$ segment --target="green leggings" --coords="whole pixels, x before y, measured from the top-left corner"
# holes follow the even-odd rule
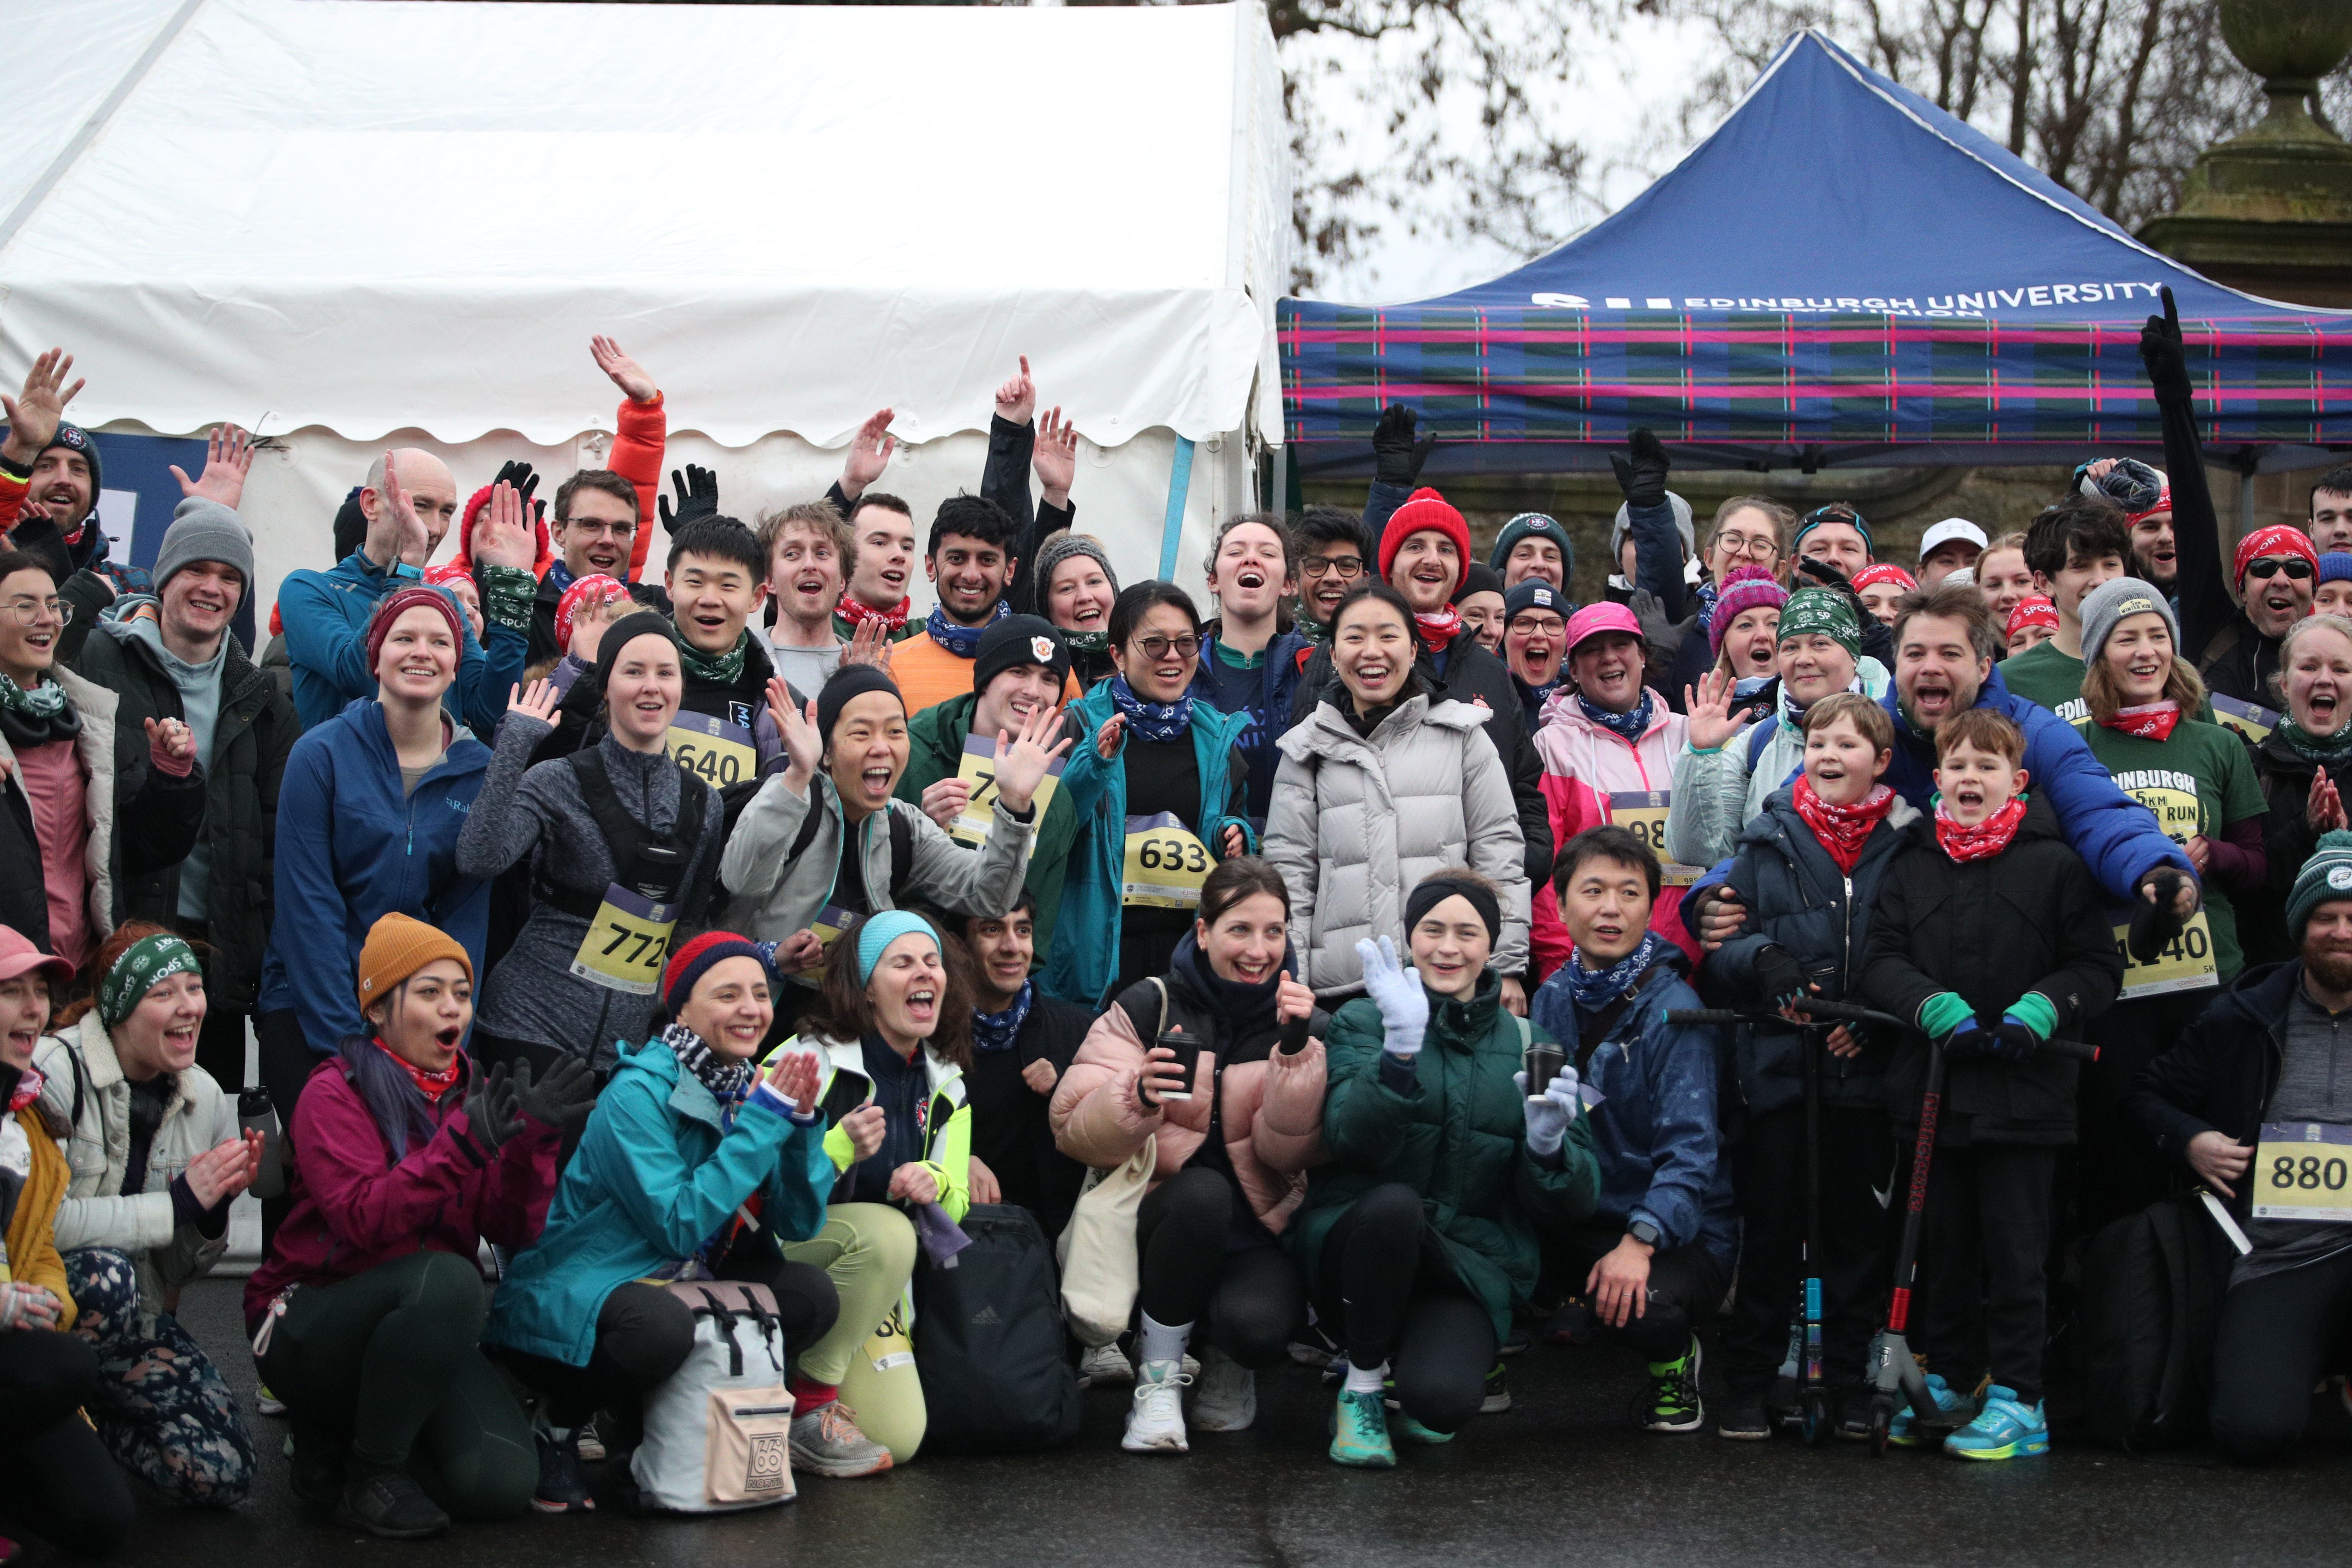
[[[427,1249],[346,1280],[295,1289],[260,1363],[264,1381],[288,1405],[299,1463],[320,1464],[327,1455],[404,1468],[452,1516],[482,1521],[525,1512],[538,1480],[536,1449],[527,1419],[500,1377],[478,1349],[488,1296],[474,1260]]]
[[[837,1385],[863,1431],[890,1450],[896,1463],[909,1461],[919,1447],[927,1423],[926,1409],[901,1310],[919,1245],[912,1223],[898,1209],[886,1205],[847,1204],[829,1206],[826,1222],[815,1237],[781,1248],[786,1259],[822,1268],[832,1280],[841,1301],[835,1328],[800,1354],[797,1370],[812,1382]]]

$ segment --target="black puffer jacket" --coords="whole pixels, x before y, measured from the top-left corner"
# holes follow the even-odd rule
[[[279,792],[288,756],[301,730],[294,706],[269,674],[254,666],[231,634],[221,672],[222,689],[206,784],[203,835],[208,848],[206,987],[216,1005],[243,1012],[254,1007],[273,910],[275,840]],[[115,722],[118,752],[145,753],[145,719],[185,718],[180,691],[150,646],[137,637],[119,637],[102,626],[86,639],[75,666],[79,674],[118,695]],[[177,925],[181,861],[126,876],[117,892],[124,918]]]
[[[1945,991],[1958,993],[1988,1029],[2027,991],[2040,992],[2056,1008],[2056,1037],[2079,1039],[2081,1023],[2104,1012],[2115,1000],[2125,971],[2101,892],[2084,862],[2064,842],[2055,813],[2034,795],[2013,840],[2001,854],[1964,863],[1954,862],[1937,843],[1932,817],[1922,816],[1906,831],[1908,843],[1886,868],[1868,937],[1863,987],[1873,1006],[1911,1021],[1931,996]],[[2074,1136],[2075,1060],[2044,1051],[2021,1065],[1977,1056],[1951,1061],[1940,1142],[2071,1143]],[[1916,1126],[1926,1076],[1928,1040],[1916,1029],[1906,1032],[1888,1072],[1888,1107],[1900,1124]]]
[[[1433,706],[1449,698],[1487,709],[1492,715],[1484,727],[1508,774],[1524,841],[1524,866],[1531,888],[1548,885],[1556,851],[1548,806],[1542,792],[1543,765],[1525,721],[1523,702],[1507,664],[1480,646],[1466,631],[1454,641],[1443,678],[1426,649],[1416,657],[1415,674]],[[1328,643],[1315,647],[1305,665],[1291,701],[1289,721],[1294,726],[1305,721],[1327,697],[1345,713],[1349,701],[1332,665]]]
[[[1870,837],[1851,877],[1843,875],[1783,790],[1771,795],[1765,810],[1742,831],[1727,880],[1748,911],[1744,927],[1707,961],[1702,974],[1702,990],[1737,1006],[1756,1007],[1767,1004],[1757,973],[1757,957],[1766,946],[1778,945],[1794,957],[1824,1000],[1850,1000],[1859,992],[1874,910],[1885,875],[1911,842],[1906,830],[1920,815],[1897,796],[1888,818]],[[1740,1098],[1748,1112],[1764,1115],[1799,1102],[1803,1090],[1802,1038],[1797,1028],[1743,1026],[1735,1036],[1735,1060]],[[1859,1058],[1822,1056],[1822,1099],[1829,1106],[1874,1110],[1885,1102],[1885,1076],[1895,1042],[1865,1035]]]

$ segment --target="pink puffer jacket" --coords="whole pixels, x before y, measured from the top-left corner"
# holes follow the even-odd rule
[[[1612,824],[1627,826],[1648,844],[1664,865],[1665,880],[1653,910],[1649,928],[1683,947],[1696,962],[1699,956],[1677,913],[1685,888],[1695,880],[1694,868],[1673,866],[1664,848],[1664,814],[1671,806],[1675,764],[1685,743],[1687,719],[1671,710],[1664,698],[1652,691],[1654,715],[1636,744],[1588,720],[1571,691],[1563,689],[1548,700],[1535,742],[1545,772],[1541,782],[1556,844],[1563,848],[1572,837],[1591,827]]]

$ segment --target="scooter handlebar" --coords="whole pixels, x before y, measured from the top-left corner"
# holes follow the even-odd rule
[[[1816,998],[1802,998],[1796,1005],[1800,1010],[1819,1019],[1870,1024],[1899,1031],[1909,1026],[1891,1015],[1855,1005]],[[1680,1025],[1728,1026],[1780,1020],[1780,1014],[1762,1010],[1709,1008],[1667,1010],[1666,1022]],[[2060,1038],[2043,1041],[2038,1049],[2087,1063],[2098,1060],[2098,1047],[2087,1042]]]
[[[1772,1016],[1733,1009],[1669,1009],[1664,1016],[1669,1024],[1701,1026],[1734,1026],[1756,1022]]]

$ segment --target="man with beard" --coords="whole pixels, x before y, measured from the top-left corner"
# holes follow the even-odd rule
[[[1895,679],[1882,702],[1895,721],[1894,755],[1884,780],[1918,811],[1934,809],[1935,730],[1944,720],[1974,707],[1987,707],[2009,718],[2025,735],[2024,768],[2029,788],[2056,812],[2065,841],[2083,859],[2111,901],[2134,908],[2155,898],[2158,873],[2168,869],[2180,875],[2169,906],[2158,920],[2185,921],[2197,910],[2201,895],[2191,863],[2144,805],[2119,789],[2074,728],[2039,705],[2009,692],[1993,666],[2003,647],[1982,595],[1971,584],[1946,584],[1906,595],[1895,626]],[[1683,903],[1684,919],[1709,952],[1738,930],[1742,911],[1714,880],[1695,888]]]
[[[2252,1247],[2231,1268],[2216,1338],[2210,1427],[2226,1452],[2255,1463],[2279,1457],[2296,1443],[2307,1423],[2314,1389],[2352,1297],[2352,1224],[2310,1207],[2326,1191],[2317,1175],[2352,1147],[2352,1040],[2342,1026],[2352,1006],[2352,832],[2325,834],[2288,894],[2286,914],[2300,948],[2295,961],[2248,969],[2214,1000],[2171,1049],[2143,1071],[2125,1108],[2165,1157],[2230,1204]]]
[[[2238,542],[2226,585],[2210,568],[2220,554],[2219,524],[2208,486],[2194,402],[2175,304],[2167,288],[2163,315],[2146,319],[2139,351],[2160,412],[2178,554],[2199,568],[2176,576],[2181,627],[2180,655],[2195,665],[2210,695],[2265,708],[2277,699],[2270,685],[2279,668],[2279,643],[2288,626],[2311,613],[2318,556],[2311,535],[2291,526],[2259,529]]]
[[[144,586],[144,576],[123,571],[107,561],[108,542],[94,511],[102,485],[100,451],[87,431],[62,419],[62,409],[84,385],[82,379],[65,384],[73,363],[72,357],[54,348],[37,358],[16,399],[1,396],[9,426],[0,446],[0,544],[37,553],[51,566],[64,602],[75,606],[86,628],[120,591]]]
[[[1020,566],[1013,549],[1021,530],[1012,515],[995,502],[969,494],[944,500],[934,519],[923,565],[938,599],[919,635],[892,647],[889,668],[910,716],[971,689],[972,664],[983,631],[1012,611],[1005,595]],[[1076,696],[1074,685],[1065,695]]]
[[[1309,505],[1300,515],[1293,534],[1299,558],[1299,589],[1293,628],[1312,642],[1322,643],[1339,601],[1362,577],[1369,561],[1376,552],[1366,542],[1364,523],[1339,508]]]

